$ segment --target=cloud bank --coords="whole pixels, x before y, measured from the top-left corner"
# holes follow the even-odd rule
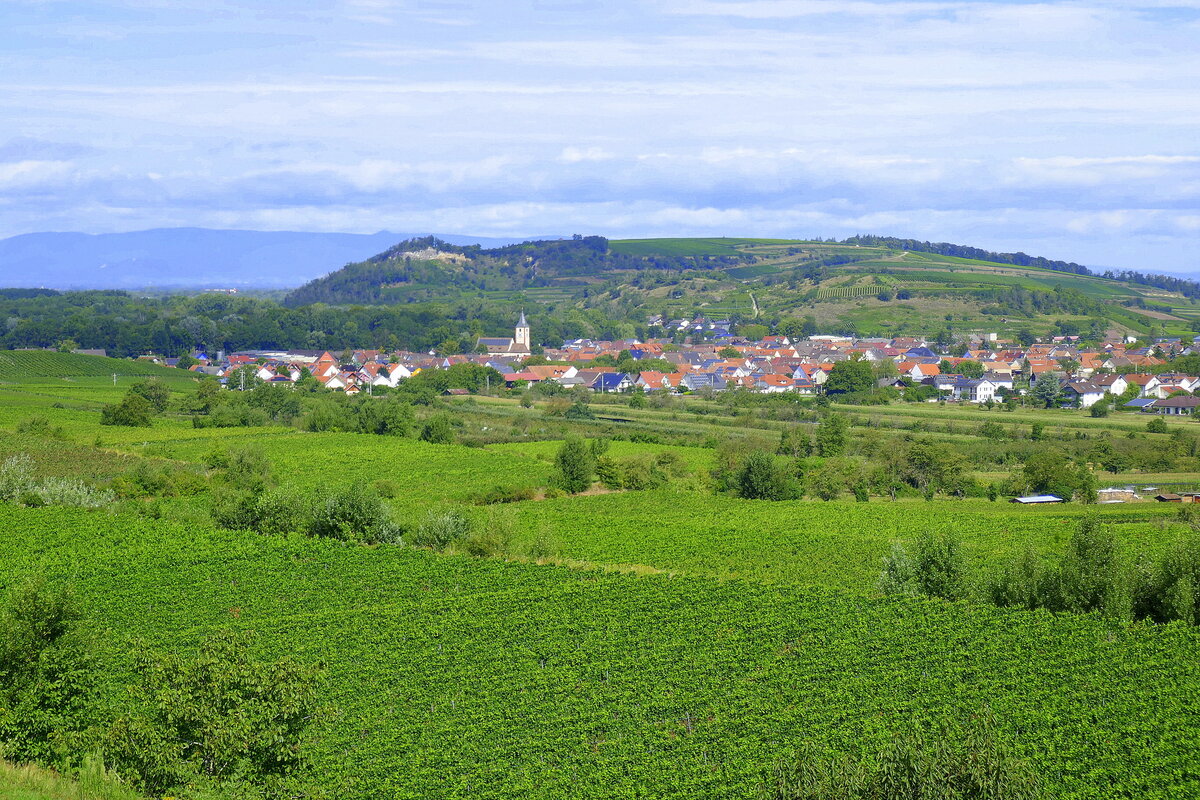
[[[823,0],[673,0],[603,3],[586,0],[530,0],[512,3],[366,0],[304,4],[227,0],[221,3],[98,2],[5,3],[0,39],[0,237],[41,230],[117,231],[172,225],[362,232],[427,229],[510,237],[553,230],[623,236],[692,235],[838,236],[870,231],[1024,251],[1088,263],[1181,271],[1199,269],[1193,247],[1200,223],[1200,6],[1197,2],[835,2]]]

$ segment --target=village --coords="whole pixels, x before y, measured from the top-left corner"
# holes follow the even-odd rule
[[[549,383],[601,393],[644,392],[707,393],[738,389],[757,393],[817,396],[826,393],[826,383],[840,362],[857,361],[870,364],[875,387],[929,402],[992,404],[1036,393],[1060,407],[1088,409],[1106,399],[1126,409],[1169,415],[1192,414],[1200,405],[1200,376],[1165,371],[1173,358],[1200,353],[1200,339],[1157,339],[1151,344],[1115,339],[1091,346],[1080,346],[1077,337],[1061,336],[1024,345],[991,334],[973,335],[956,346],[942,346],[920,337],[860,338],[818,334],[799,339],[774,334],[754,341],[732,334],[728,323],[703,319],[670,322],[691,334],[682,344],[666,339],[603,341],[580,339],[545,348],[534,345],[529,324],[522,313],[511,337],[479,338],[475,354],[446,354],[354,349],[335,355],[328,351],[248,351],[210,354],[192,352],[189,370],[218,379],[230,389],[244,389],[246,379],[287,386],[309,376],[327,389],[352,394],[393,387],[419,373],[469,363],[494,369],[507,389]],[[175,367],[180,359],[142,356]]]

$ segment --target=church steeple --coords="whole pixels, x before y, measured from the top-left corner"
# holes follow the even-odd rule
[[[527,351],[531,345],[530,327],[522,310],[521,314],[515,329],[514,345],[523,347]]]

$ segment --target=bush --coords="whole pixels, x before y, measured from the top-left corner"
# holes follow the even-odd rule
[[[896,734],[873,758],[863,758],[849,754],[830,756],[820,754],[808,743],[789,759],[778,761],[764,781],[758,797],[766,800],[1034,800],[1043,796],[1040,779],[1028,764],[1017,757],[1012,748],[1000,739],[997,718],[987,710],[962,726],[943,721],[930,729],[912,727]]]
[[[422,429],[419,437],[421,441],[437,444],[453,444],[456,440],[449,415],[443,413],[432,416],[426,423]]]
[[[129,390],[129,394],[140,396],[148,402],[155,412],[160,414],[166,411],[170,400],[170,393],[166,386],[157,378],[148,378],[133,385]]]
[[[330,490],[315,502],[308,528],[309,536],[339,539],[345,541],[358,541],[369,544],[388,543],[399,543],[401,531],[395,524],[390,522],[388,508],[378,493],[363,485],[353,484],[342,488]]]
[[[470,526],[469,530],[461,539],[456,549],[476,557],[488,557],[506,554],[510,550],[515,536],[516,520],[512,509],[492,508],[489,512],[483,524]]]
[[[129,393],[119,403],[103,406],[99,424],[109,426],[148,427],[152,425],[153,406],[141,395]]]
[[[202,644],[198,656],[191,659],[175,654],[139,657],[139,671],[143,679],[127,705],[131,712],[117,720],[108,732],[107,749],[119,773],[142,792],[159,795],[175,787],[193,784],[198,780],[228,787],[235,794],[244,795],[251,786],[264,788],[269,795],[278,794],[287,778],[305,768],[306,730],[318,714],[317,689],[322,670],[288,658],[264,663],[251,657],[248,636],[224,632],[213,635]]]
[[[36,416],[27,418],[18,422],[16,429],[17,433],[38,435],[61,439],[67,438],[65,430],[59,426],[52,426],[46,418]]]
[[[961,598],[964,588],[964,561],[957,536],[951,533],[945,533],[939,536],[925,530],[918,538],[916,545],[913,565],[917,586],[921,593],[930,596],[953,600]]]
[[[525,486],[505,486],[497,485],[491,489],[477,494],[472,501],[477,505],[488,505],[512,503],[535,499],[537,492],[533,487]]]
[[[430,512],[411,535],[409,541],[413,546],[429,548],[440,552],[453,543],[467,537],[472,531],[471,520],[459,510],[452,510],[444,512]]]
[[[595,464],[591,449],[583,440],[576,438],[569,438],[560,446],[555,459],[555,472],[552,478],[552,484],[567,493],[574,494],[584,491],[591,486],[595,469]]]
[[[19,454],[6,459],[0,466],[0,501],[31,507],[41,507],[50,505],[83,508],[97,508],[110,504],[115,498],[114,493],[105,489],[94,488],[76,479],[56,478],[37,479],[34,473],[32,458],[25,454]]]
[[[1167,433],[1168,431],[1167,425],[1165,419],[1161,415],[1148,421],[1146,425],[1147,432],[1154,433]]]
[[[50,589],[41,578],[19,584],[9,592],[4,608],[0,612],[0,748],[8,759],[59,765],[77,756],[83,749],[83,734],[93,718],[90,702],[95,675],[91,641],[76,627],[81,616],[68,589]]]
[[[936,535],[926,530],[917,538],[911,558],[903,545],[894,544],[889,555],[884,558],[884,569],[880,577],[880,592],[891,595],[920,595],[955,600],[963,596],[965,588],[964,562],[956,535],[949,533]]]
[[[795,484],[786,470],[777,460],[775,456],[764,451],[754,451],[747,456],[737,473],[736,488],[739,496],[744,498],[776,501],[794,499],[797,495]]]

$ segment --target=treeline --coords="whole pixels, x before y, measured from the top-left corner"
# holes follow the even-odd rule
[[[151,352],[174,357],[198,348],[214,355],[219,351],[290,349],[341,353],[348,348],[424,351],[435,350],[442,354],[473,352],[479,336],[510,335],[520,307],[474,299],[455,303],[419,303],[404,305],[331,307],[320,303],[288,308],[266,299],[209,294],[148,298],[117,291],[80,291],[16,296],[0,295],[0,317],[9,321],[0,328],[0,349],[52,348],[69,339],[76,347],[103,349],[120,358]],[[600,310],[574,310],[561,318],[547,315],[531,305],[526,310],[536,342],[548,344],[600,334],[614,323]]]
[[[1031,256],[1022,252],[1010,253],[1001,253],[973,247],[942,242],[936,243],[911,239],[870,235],[856,235],[843,240],[842,244],[890,248],[1008,264],[1090,276],[1098,275],[1085,266],[1076,263]],[[1100,277],[1159,288],[1169,291],[1178,292],[1189,298],[1200,298],[1200,282],[1165,275],[1144,273],[1132,270],[1106,270]]]
[[[982,314],[1031,317],[1040,314],[1094,315],[1104,313],[1104,304],[1075,289],[1067,287],[1057,287],[1052,291],[1032,290],[1017,286],[1011,288],[980,290],[973,293],[984,305],[981,310]]]

